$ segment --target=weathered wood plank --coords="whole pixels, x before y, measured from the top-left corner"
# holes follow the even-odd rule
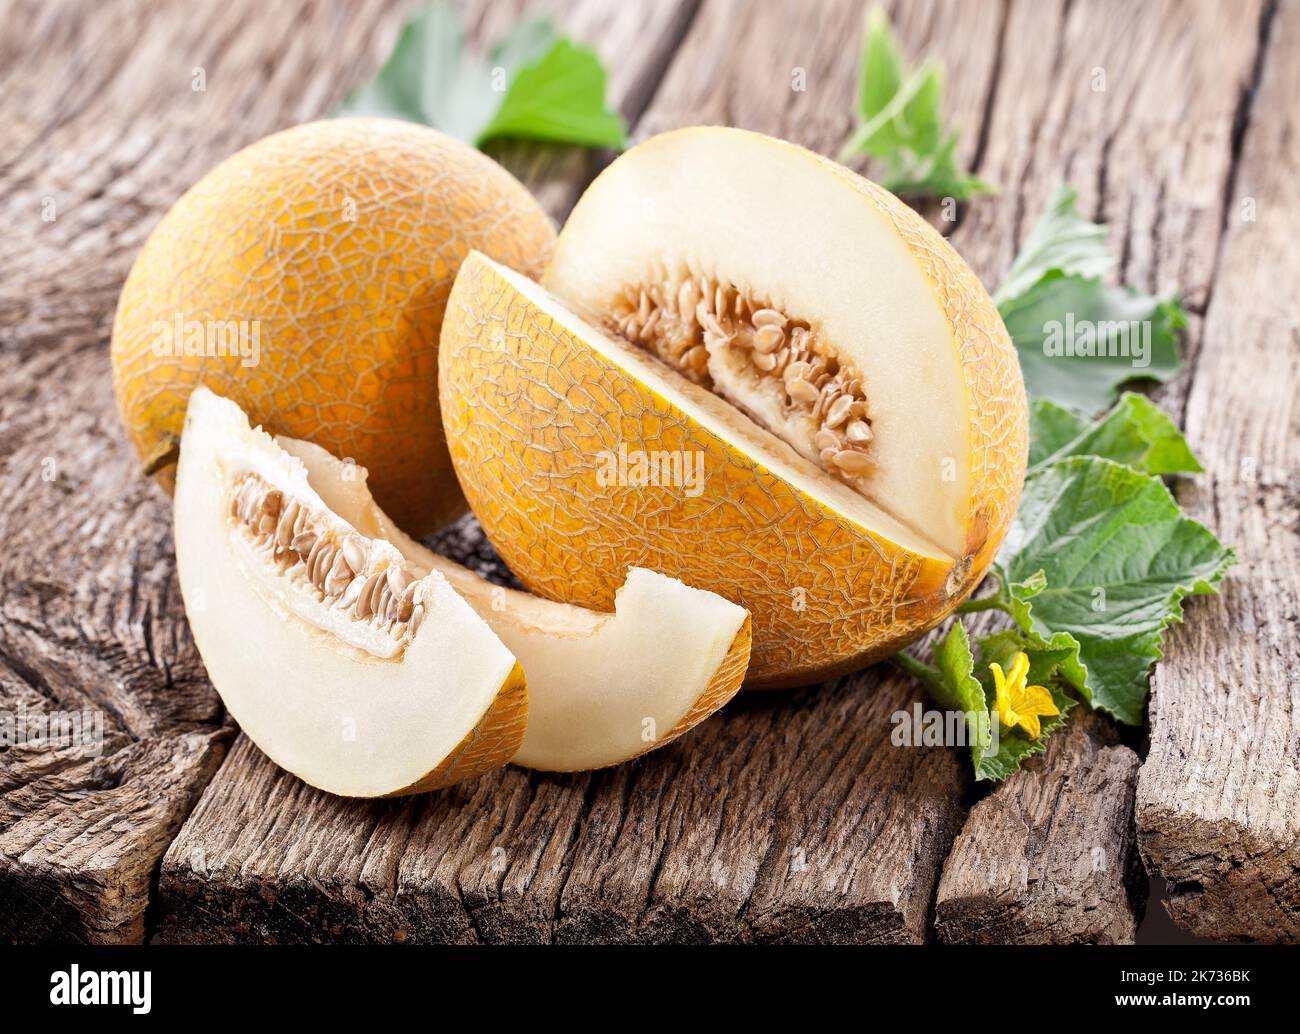
[[[231,732],[189,636],[173,572],[169,502],[143,477],[118,425],[110,385],[106,345],[118,288],[146,232],[176,196],[216,160],[253,138],[316,113],[336,100],[359,75],[372,24],[398,15],[393,9],[225,3],[201,7],[126,2],[94,5],[21,3],[6,9],[0,106],[0,352],[0,539],[0,712],[84,711],[102,721],[100,753],[27,744],[0,752],[0,940],[141,941],[151,885],[163,852],[220,760]],[[206,91],[190,90],[195,67],[206,70]],[[253,6],[262,12],[256,27],[249,25]]]
[[[726,124],[777,135],[834,157],[854,128],[854,101],[865,6],[856,0],[824,0],[814,12],[796,0],[773,0],[758,7],[743,0],[711,0],[701,6],[688,36],[637,127],[637,137],[691,124]],[[1002,4],[910,2],[886,5],[903,48],[913,56],[949,48],[947,105],[955,125],[962,130],[961,148],[968,161],[976,154],[986,107],[994,89],[1000,46]]]
[[[218,158],[268,131],[327,111],[385,55],[402,17],[392,6],[274,7],[254,21],[242,5],[151,9],[140,3],[81,8],[20,4],[0,47],[0,101],[0,201],[13,232],[0,239],[0,382],[0,479],[17,503],[0,502],[0,525],[27,559],[0,561],[4,700],[88,700],[110,711],[105,761],[90,766],[33,754],[0,763],[0,902],[16,902],[11,937],[139,939],[149,874],[223,748],[222,719],[187,635],[172,577],[166,501],[135,478],[112,411],[103,345],[119,283],[149,227],[178,193]],[[888,748],[888,715],[916,696],[913,687],[874,671],[821,691],[744,700],[681,743],[632,766],[592,776],[545,777],[512,770],[425,799],[376,805],[342,802],[301,786],[240,740],[169,854],[162,875],[165,938],[175,940],[923,940],[939,867],[961,821],[965,770],[950,752]],[[1231,177],[1232,128],[1253,64],[1259,10],[1205,5],[906,4],[890,11],[906,50],[943,56],[963,150],[1005,193],[965,209],[954,240],[992,284],[1050,190],[1063,175],[1083,188],[1085,208],[1117,225],[1128,280],[1156,288],[1180,282],[1195,307],[1209,299]],[[774,132],[833,155],[848,131],[862,7],[855,0],[819,5],[816,19],[801,5],[666,2],[643,6],[555,2],[567,27],[598,42],[612,64],[614,93],[642,135],[678,124],[718,121]],[[1207,870],[1196,844],[1275,877],[1290,863],[1287,812],[1259,848],[1230,840],[1236,825],[1174,829],[1160,856],[1176,873]],[[559,216],[601,159],[584,151],[500,151]],[[1210,503],[1237,507],[1254,540],[1296,518],[1277,483],[1264,501],[1220,492],[1219,473],[1243,457],[1295,460],[1248,437],[1224,448]],[[1122,750],[1074,750],[1069,769],[1037,764],[1014,793],[1041,803],[1054,779],[1073,788],[1112,770]],[[1186,877],[1175,896],[1209,923],[1233,900],[1259,905],[1229,874],[1206,896]],[[1219,321],[1234,320],[1256,259],[1291,262],[1275,224],[1267,245],[1239,242],[1238,284]],[[1039,842],[989,858],[990,873],[1066,857],[1057,817]],[[1273,727],[1265,767],[1294,781],[1294,729]],[[497,37],[518,7],[469,5],[475,39]],[[962,844],[1015,799],[1008,786],[976,810]],[[1241,661],[1241,673],[1278,680],[1292,656],[1279,646],[1271,661]],[[1265,883],[1266,908],[1294,910],[1294,888]],[[1272,636],[1281,628],[1259,589],[1246,602]],[[48,527],[75,526],[92,542],[49,542]],[[1079,928],[1025,919],[1024,938]],[[650,91],[687,25],[691,30],[654,98]],[[1273,563],[1296,565],[1292,539],[1283,538]],[[135,816],[127,836],[107,820],[116,810]],[[1229,616],[1214,615],[1203,635],[1222,638]],[[205,67],[208,91],[189,91],[193,67]],[[1274,429],[1290,417],[1279,395],[1269,412]],[[480,549],[469,525],[451,551]],[[81,856],[58,841],[65,828],[78,833]],[[1094,68],[1106,69],[1107,91],[1091,93]],[[41,203],[52,196],[59,219],[41,222]],[[1219,373],[1250,373],[1221,355]],[[1282,210],[1290,184],[1270,184]],[[1110,930],[1128,929],[1119,904]],[[1233,780],[1251,775],[1241,754]]]
[[[511,768],[441,793],[399,802],[344,802],[312,790],[279,770],[242,738],[165,857],[160,883],[163,939],[168,941],[317,940],[510,942],[745,941],[912,941],[924,939],[937,868],[962,816],[956,800],[965,778],[950,751],[891,749],[889,716],[910,698],[897,682],[866,692],[872,675],[789,696],[759,695],[639,763],[592,775],[548,776]]]
[[[1146,887],[1136,848],[1133,824],[1133,803],[1139,760],[1132,750],[1119,744],[1113,727],[1100,718],[1077,716],[1063,732],[1049,740],[1046,754],[1027,763],[993,794],[976,804],[946,861],[937,896],[936,925],[940,939],[950,943],[1132,943]]]
[[[1218,598],[1193,607],[1158,670],[1153,689],[1151,748],[1137,787],[1137,824],[1143,859],[1170,884],[1169,912],[1180,925],[1207,938],[1300,941],[1300,636],[1300,511],[1295,483],[1300,461],[1300,307],[1286,277],[1300,267],[1300,254],[1290,217],[1300,208],[1300,123],[1294,99],[1300,92],[1300,5],[1282,3],[1268,32],[1257,95],[1249,108],[1240,166],[1227,201],[1226,241],[1212,287],[1198,367],[1187,401],[1186,431],[1209,473],[1179,493],[1186,508],[1237,546],[1241,559]]]
[[[832,154],[849,131],[856,49],[843,44],[859,34],[862,10],[857,4],[824,5],[813,23],[790,6],[752,18],[735,5],[712,3],[703,6],[680,53],[638,127],[638,135],[693,122],[725,121],[783,135]],[[1071,97],[1091,84],[1086,74],[1066,80],[1055,95],[1042,85],[1053,80],[1052,53],[1026,68],[1004,61],[1005,38],[1024,39],[1036,29],[1041,6],[990,9],[986,6],[940,7],[908,4],[893,11],[900,37],[910,53],[936,52],[950,64],[950,106],[966,131],[962,144],[971,160],[987,151],[991,159],[1013,168],[1044,200],[1056,182],[1077,168],[1069,155],[1058,153],[1041,158],[1025,137],[1039,132],[1050,111],[1062,122],[1053,129],[1063,137],[1076,121],[1085,147],[1099,130],[1113,137],[1124,132],[1135,85],[1111,94],[1115,102],[1091,106],[1092,123],[1071,114]],[[551,927],[552,903],[532,907],[544,919],[537,936],[588,939],[639,937],[754,937],[756,928],[739,928],[731,918],[741,910],[689,866],[669,867],[651,850],[651,867],[629,864],[601,824],[589,823],[572,852],[582,862],[565,875],[560,923]],[[1228,175],[1233,107],[1208,90],[1196,98],[1210,129],[1193,141],[1217,201]],[[1109,27],[1066,14],[1063,8],[1048,13],[1060,32],[1097,39],[1109,65],[1142,69],[1133,48],[1134,27],[1104,8]],[[992,281],[1014,251],[1016,220],[1002,219],[976,234],[969,224],[958,229],[959,240]],[[621,792],[609,802],[594,793],[589,809],[643,836],[663,807],[658,795],[638,797]],[[1157,11],[1140,28],[1137,47],[1155,62],[1175,58],[1190,44],[1180,35],[1163,54],[1164,37],[1155,30],[1168,11]],[[911,829],[907,815],[898,815],[898,824],[881,826],[865,858],[886,857],[885,843]],[[904,871],[915,886],[932,885],[939,852],[908,862]],[[781,73],[730,59],[734,52],[780,53],[790,60]],[[806,905],[794,888],[781,886],[764,906],[775,915]],[[649,906],[645,880],[657,865],[659,889],[676,873],[679,889]],[[1127,894],[1121,894],[1111,931],[1131,932],[1134,916]],[[1205,232],[1185,246],[1215,246],[1217,209],[1196,225]],[[1232,55],[1243,76],[1250,65],[1251,33],[1241,32]],[[1164,110],[1149,103],[1142,108],[1147,124],[1133,130],[1140,140],[1143,128],[1166,126]],[[518,913],[499,901],[490,913],[504,929],[518,923]],[[811,936],[823,936],[836,918],[826,914],[808,928]],[[1022,202],[1012,199],[983,200],[971,210]],[[704,843],[711,843],[713,826],[706,818],[698,820]],[[1088,183],[1106,185],[1105,169],[1090,169]],[[1079,935],[1059,922],[1041,935]],[[1092,764],[1093,756],[1076,750],[1068,758],[1078,765]],[[1070,774],[1078,781],[1107,775],[1084,768]],[[1104,166],[1109,153],[1101,149],[1089,151],[1090,160]],[[1121,793],[1120,807],[1131,807],[1131,779]],[[643,810],[651,817],[630,825],[629,809]],[[1043,828],[1063,836],[1068,824],[1044,822]],[[647,846],[630,836],[627,849],[645,854]],[[1065,851],[1065,841],[1049,840],[1043,851]],[[742,866],[754,848],[728,854]],[[799,68],[804,70],[806,90],[793,89]],[[1131,840],[1127,850],[1115,850],[1116,862],[1132,857]],[[747,917],[764,913],[752,904],[742,908]],[[1113,189],[1113,196],[1131,208],[1129,196]],[[1005,854],[998,864],[1013,867],[1018,859]],[[684,797],[680,806],[692,815],[693,798]],[[1126,874],[1117,871],[1109,875],[1122,888]],[[1033,158],[1033,169],[1022,171],[1016,163]],[[1209,35],[1215,27],[1203,25],[1196,31]]]
[[[1195,372],[1202,327],[1195,313],[1209,297],[1233,168],[1233,133],[1242,95],[1249,85],[1258,49],[1259,6],[1014,2],[1008,10],[1003,53],[978,172],[1003,188],[999,195],[970,204],[951,238],[991,288],[996,284],[1056,184],[1069,181],[1079,189],[1081,210],[1110,225],[1112,244],[1122,257],[1120,279],[1156,292],[1178,286],[1194,313],[1185,341],[1186,371],[1158,396],[1176,417]],[[1135,780],[1127,768],[1131,753],[1086,746],[1073,736],[1044,763],[1039,761],[976,807],[946,867],[937,912],[941,936],[951,940],[1010,939],[1025,941],[1131,940],[1142,906],[1128,865],[1134,856],[1132,836],[1116,826],[1120,816],[1132,817]],[[1076,869],[1079,833],[1089,832],[1106,865],[1088,880]],[[997,836],[996,820],[1024,813],[1029,800],[1040,839],[1018,837],[1015,827]],[[1115,800],[1091,803],[1049,795],[1053,788],[1108,787]],[[1054,886],[1021,881],[1045,869]],[[1210,50],[1216,55],[1212,73],[1199,58]],[[959,44],[944,55],[950,65],[960,60]]]

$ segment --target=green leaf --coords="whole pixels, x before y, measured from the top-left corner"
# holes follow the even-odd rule
[[[966,737],[977,779],[992,778],[981,774],[982,760],[995,751],[998,743],[994,736],[995,716],[990,712],[985,689],[974,675],[974,661],[967,632],[959,619],[954,622],[948,633],[934,647],[935,673],[927,681],[931,697],[938,706],[949,711],[961,711],[965,714]]]
[[[1037,400],[1031,406],[1031,443],[1029,472],[1070,456],[1097,456],[1127,465],[1148,474],[1160,475],[1199,472],[1203,469],[1190,450],[1184,437],[1170,418],[1145,396],[1127,392],[1109,412],[1095,424],[1090,424],[1080,416],[1049,401]]]
[[[895,40],[884,12],[878,6],[870,12],[867,19],[862,60],[859,70],[859,110],[865,120],[870,121],[886,107],[902,87],[903,69]]]
[[[988,705],[984,691],[980,683],[973,675],[974,661],[970,648],[968,635],[961,621],[955,621],[945,637],[938,642],[934,649],[934,659],[939,678],[932,687],[934,700],[942,708],[973,713],[986,710]]]
[[[1081,218],[1075,208],[1078,192],[1064,184],[1057,187],[996,292],[993,298],[999,307],[1022,297],[1041,280],[1052,274],[1093,279],[1104,277],[1114,267],[1114,259],[1107,246],[1105,228]]]
[[[510,80],[525,66],[542,59],[551,49],[559,37],[552,23],[543,18],[532,18],[519,23],[509,34],[490,49],[488,64],[494,68],[500,68]]]
[[[842,162],[862,152],[884,161],[885,171],[881,184],[897,194],[965,199],[977,192],[991,191],[991,186],[960,169],[956,157],[957,134],[945,131],[942,120],[943,71],[939,65],[930,62],[908,75],[886,17],[877,7],[868,16],[861,63],[858,96],[861,123],[840,152]]]
[[[1133,379],[1166,380],[1179,370],[1177,336],[1187,317],[1176,297],[1156,298],[1131,288],[1107,286],[1101,280],[1116,264],[1105,240],[1105,228],[1081,218],[1075,209],[1076,192],[1062,185],[1054,193],[994,296],[1017,350],[1029,395],[1095,412],[1110,404],[1120,384]]]
[[[1187,323],[1184,311],[1176,298],[1158,299],[1130,288],[1106,286],[1098,280],[1052,273],[1020,297],[1003,305],[1000,311],[1018,351],[1027,390],[1032,397],[1045,398],[1093,412],[1107,406],[1122,383],[1139,378],[1167,381],[1179,368],[1177,333]]]
[[[1030,440],[1028,464],[1030,470],[1042,464],[1044,460],[1086,432],[1090,426],[1088,418],[1074,409],[1045,399],[1032,399],[1029,405],[1030,418],[1029,433]]]
[[[948,196],[962,202],[977,193],[990,193],[996,190],[991,184],[960,170],[955,159],[956,135],[951,135],[938,149],[927,156],[915,159],[901,169],[891,168],[882,179],[882,186],[901,197],[919,196],[944,198]]]
[[[465,51],[463,26],[453,6],[443,0],[419,8],[404,26],[392,53],[373,80],[349,97],[336,114],[386,116],[424,123],[476,146],[501,137],[622,148],[626,142],[624,122],[605,107],[605,71],[595,53],[558,35],[551,23],[537,18],[521,22],[483,58]]]
[[[1029,661],[1028,683],[1048,688],[1060,715],[1041,717],[1039,738],[1034,739],[1018,728],[1009,730],[999,725],[997,749],[972,754],[978,780],[1000,781],[1019,768],[1026,759],[1045,750],[1048,737],[1066,723],[1069,709],[1077,703],[1059,683],[1058,675],[1064,666],[1074,661],[1079,646],[1071,640],[1053,646],[1045,644],[1012,628],[982,637],[979,641],[980,663],[985,672],[985,689],[991,698],[994,692],[991,674],[987,674],[988,664],[997,663],[1008,670],[1016,653],[1025,652]],[[995,712],[991,720],[998,721]]]
[[[1079,643],[1069,632],[1059,631],[1046,636],[1033,629],[1030,614],[1031,606],[1030,601],[1047,587],[1046,573],[1041,569],[1019,581],[1014,581],[1001,564],[994,564],[993,575],[1001,583],[997,596],[1002,608],[1016,621],[1020,631],[1010,630],[1022,642],[1032,645],[1034,649],[1053,658],[1055,663],[1053,672],[1087,698],[1087,672],[1079,658]]]
[[[478,136],[477,143],[500,137],[564,142],[594,147],[623,148],[626,143],[626,127],[621,117],[604,107],[606,80],[604,68],[594,51],[560,38],[540,61],[523,67],[515,77],[499,110]]]
[[[1027,479],[1020,505],[1000,557],[999,579],[1016,623],[1048,646],[1064,644],[1054,637],[1065,632],[1078,644],[1078,666],[1071,679],[1083,678],[1082,692],[1092,705],[1131,725],[1141,722],[1152,664],[1162,656],[1161,641],[1166,626],[1181,619],[1183,597],[1212,591],[1236,557],[1203,526],[1183,515],[1161,481],[1109,460],[1089,456],[1058,460]]]

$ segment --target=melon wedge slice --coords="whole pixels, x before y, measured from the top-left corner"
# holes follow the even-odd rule
[[[313,488],[331,509],[364,535],[393,544],[413,570],[439,572],[462,595],[522,663],[529,685],[528,729],[513,763],[542,770],[569,771],[604,767],[625,761],[672,741],[723,706],[741,686],[750,655],[751,627],[747,611],[718,596],[648,570],[633,567],[613,598],[614,613],[597,613],[495,585],[407,537],[376,505],[367,489],[365,469],[341,461],[311,443],[280,437],[281,447],[302,462]]]
[[[189,400],[177,474],[174,516],[179,581],[193,635],[214,686],[245,733],[277,764],[315,787],[343,796],[371,797],[407,794],[446,786],[508,763],[523,740],[528,697],[521,666],[500,639],[437,571],[413,570],[391,544],[358,533],[310,487],[305,469],[260,429],[252,429],[239,406],[200,387]]]

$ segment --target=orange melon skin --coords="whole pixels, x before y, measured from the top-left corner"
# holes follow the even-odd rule
[[[435,529],[463,513],[465,504],[452,472],[438,414],[437,345],[446,302],[460,262],[474,248],[528,275],[540,275],[554,244],[554,226],[535,200],[510,174],[478,151],[426,127],[383,119],[342,119],[305,124],[267,137],[222,162],[184,195],[151,233],[122,290],[113,330],[113,385],[127,434],[146,464],[172,446],[181,432],[188,395],[199,382],[235,401],[268,430],[310,440],[369,469],[371,488],[381,507],[415,535]],[[246,353],[256,333],[256,363],[228,348],[225,356],[214,333],[199,355],[175,354],[177,313],[184,333],[213,321],[247,321]],[[156,474],[164,489],[172,491],[174,465]]]
[[[445,788],[506,766],[519,750],[527,727],[528,697],[525,672],[517,662],[493,703],[474,728],[448,757],[434,770],[411,785],[384,795],[388,797],[406,796]]]
[[[991,369],[973,348],[972,362],[989,385],[1003,377],[1001,392],[977,417],[982,425],[971,441],[984,452],[974,471],[967,554],[957,563],[919,556],[839,515],[777,477],[585,344],[573,331],[520,293],[488,263],[470,255],[452,292],[439,355],[442,414],[451,455],[468,500],[498,552],[533,593],[607,611],[629,565],[645,566],[724,596],[752,611],[753,649],[746,686],[772,688],[817,682],[888,656],[939,622],[970,594],[991,561],[1017,503],[1025,462],[1024,394],[1014,356],[996,340]],[[602,485],[601,458],[620,447],[704,453],[705,489],[694,499],[674,487]],[[1006,449],[988,450],[984,442],[1001,426]]]

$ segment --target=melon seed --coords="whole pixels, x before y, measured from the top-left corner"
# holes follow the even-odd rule
[[[231,497],[230,513],[282,564],[282,577],[300,577],[318,590],[325,601],[360,620],[369,620],[391,630],[394,635],[413,634],[423,609],[413,601],[418,584],[416,574],[395,563],[377,571],[367,571],[371,550],[368,538],[353,532],[337,533],[329,527],[324,515],[298,499],[270,487],[259,475],[248,474]]]
[[[811,426],[812,442],[789,442],[807,456],[816,456],[824,470],[855,487],[876,466],[867,453],[875,436],[867,418],[868,404],[860,375],[841,364],[832,346],[821,339],[807,322],[796,319],[770,304],[757,304],[748,290],[717,277],[669,275],[658,281],[629,288],[614,303],[609,326],[656,355],[702,386],[716,391],[712,376],[733,376],[734,362],[711,368],[711,358],[733,348],[755,375],[748,390],[776,392],[785,411],[795,416],[801,412]],[[790,424],[767,429],[789,435]]]

